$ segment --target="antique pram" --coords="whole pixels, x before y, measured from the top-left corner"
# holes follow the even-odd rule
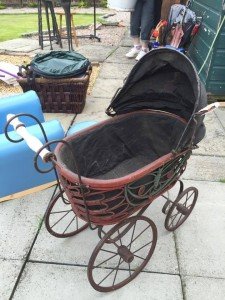
[[[194,208],[198,195],[198,190],[194,187],[184,188],[183,183],[180,178],[184,171],[192,151],[205,134],[205,128],[203,122],[204,114],[216,107],[216,105],[206,106],[206,94],[193,65],[185,55],[174,50],[164,48],[153,50],[134,66],[121,90],[117,92],[107,110],[107,114],[114,117],[67,137],[62,141],[56,141],[50,142],[43,146],[35,137],[30,137],[23,124],[19,123],[17,116],[9,118],[8,123],[13,124],[19,134],[27,141],[29,145],[36,153],[36,161],[39,154],[45,162],[51,162],[56,169],[60,180],[59,191],[50,202],[45,217],[46,228],[53,235],[60,238],[72,236],[87,228],[97,229],[100,240],[92,254],[88,266],[88,278],[92,286],[98,291],[106,292],[118,289],[134,279],[143,269],[150,259],[155,249],[157,238],[157,231],[155,223],[143,214],[151,203],[160,196],[164,197],[166,202],[162,210],[166,216],[165,227],[168,231],[174,231],[186,220]],[[174,200],[169,198],[168,191],[178,183],[178,193]],[[54,143],[58,143],[54,153],[48,151],[46,147]],[[105,275],[100,277],[101,271]]]

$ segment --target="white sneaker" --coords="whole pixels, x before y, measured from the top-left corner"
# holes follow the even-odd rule
[[[140,49],[136,47],[133,47],[128,53],[127,52],[125,56],[128,58],[133,58],[137,56],[141,50],[141,47]]]
[[[138,61],[150,51],[146,50],[148,51],[141,50],[138,54],[135,59]]]

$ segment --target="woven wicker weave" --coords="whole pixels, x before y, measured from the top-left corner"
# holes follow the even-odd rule
[[[86,99],[87,90],[91,73],[91,68],[89,68],[84,76],[80,78],[68,78],[58,79],[36,78],[28,83],[27,78],[19,78],[18,81],[24,92],[31,90],[36,91],[40,99],[42,106],[43,112],[60,113],[81,113],[85,105]]]

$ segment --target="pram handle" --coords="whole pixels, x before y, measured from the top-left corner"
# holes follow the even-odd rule
[[[43,147],[43,145],[39,139],[29,133],[24,123],[20,122],[18,118],[13,118],[16,116],[13,114],[8,114],[7,117],[7,121],[12,125],[14,129],[17,133],[19,135],[22,137],[30,149],[36,153],[38,153],[39,149]],[[43,161],[46,162],[47,162],[49,157],[52,153],[44,148],[39,154]],[[12,119],[11,121],[9,120]]]
[[[220,106],[222,106],[219,102],[215,102],[213,103],[209,105],[208,105],[196,113],[196,115],[205,115],[207,113],[212,111],[216,109]]]

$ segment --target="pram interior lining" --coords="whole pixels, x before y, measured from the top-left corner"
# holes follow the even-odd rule
[[[125,115],[122,117],[116,117],[110,120],[111,121],[80,136],[72,136],[68,142],[72,145],[73,154],[76,159],[79,170],[81,176],[89,178],[106,180],[109,179],[114,179],[125,176],[149,164],[159,158],[171,152],[176,147],[180,137],[184,130],[186,124],[175,116],[162,113],[152,113],[143,111]],[[76,166],[74,164],[68,147],[63,145],[58,158],[65,166],[69,170],[77,174]]]

